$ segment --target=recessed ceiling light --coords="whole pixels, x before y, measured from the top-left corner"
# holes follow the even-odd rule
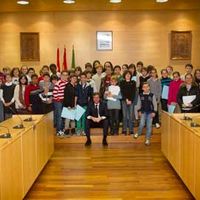
[[[63,0],[63,3],[68,4],[74,4],[75,2],[75,0]]]
[[[29,1],[27,0],[21,0],[17,1],[17,4],[24,5],[28,5],[29,3]]]
[[[168,2],[168,0],[156,0],[157,3],[163,3]]]
[[[121,3],[122,0],[110,0],[110,3]]]

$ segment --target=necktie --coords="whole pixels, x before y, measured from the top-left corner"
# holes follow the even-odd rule
[[[99,105],[95,104],[95,117],[98,117],[98,106]]]

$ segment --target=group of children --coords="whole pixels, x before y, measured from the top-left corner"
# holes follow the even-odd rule
[[[119,135],[120,122],[122,122],[122,135],[132,134],[135,139],[142,134],[142,130],[146,124],[146,139],[145,144],[149,146],[152,129],[152,123],[156,128],[160,128],[159,115],[160,106],[164,111],[168,111],[169,106],[175,106],[174,112],[199,112],[200,73],[200,69],[196,69],[193,76],[193,67],[190,63],[185,66],[185,74],[181,75],[178,71],[173,72],[173,68],[169,65],[166,69],[162,69],[160,78],[155,67],[150,65],[148,67],[144,67],[142,62],[138,62],[136,65],[132,64],[129,65],[125,64],[121,66],[117,65],[113,67],[112,63],[108,61],[103,65],[97,60],[92,63],[86,63],[83,72],[81,67],[77,67],[73,70],[58,72],[55,63],[48,66],[43,66],[40,72],[40,76],[37,75],[34,68],[23,67],[10,69],[5,67],[0,74],[0,121],[11,117],[13,113],[26,114],[38,114],[47,113],[54,110],[54,124],[58,137],[68,136],[72,134],[85,135],[85,122],[86,118],[85,114],[77,121],[62,118],[62,111],[64,106],[69,109],[73,109],[78,105],[87,110],[87,107],[92,98],[93,93],[99,93],[102,100],[107,104],[110,132],[111,135]],[[183,96],[191,96],[197,96],[193,101],[186,105],[183,100]],[[138,132],[134,133],[134,126],[139,124]],[[162,91],[168,88],[168,93],[164,95]]]

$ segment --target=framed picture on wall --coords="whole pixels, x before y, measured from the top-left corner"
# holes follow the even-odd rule
[[[191,60],[192,50],[192,32],[190,31],[172,31],[171,34],[171,59],[174,60]]]
[[[112,51],[113,47],[113,32],[111,31],[98,31],[96,32],[96,36],[97,50],[100,51]]]
[[[27,61],[40,61],[40,50],[39,37],[39,33],[35,32],[21,32],[20,35],[20,42],[21,60],[22,62]]]

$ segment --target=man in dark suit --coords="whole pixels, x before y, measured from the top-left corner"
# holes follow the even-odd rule
[[[93,102],[90,103],[87,108],[86,115],[86,131],[87,141],[85,144],[85,146],[90,146],[92,142],[91,143],[90,132],[90,128],[93,127],[99,127],[103,128],[103,139],[102,143],[105,147],[106,146],[108,145],[107,141],[108,125],[108,116],[107,105],[104,103],[100,101],[100,97],[99,93],[94,93],[93,96]]]

